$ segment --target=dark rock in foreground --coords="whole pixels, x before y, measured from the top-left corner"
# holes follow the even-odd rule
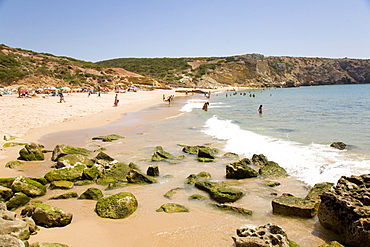
[[[240,179],[256,177],[258,176],[258,172],[251,168],[249,165],[251,165],[251,161],[249,159],[245,158],[241,160],[240,160],[237,162],[231,163],[226,166],[226,178],[231,179]]]
[[[88,189],[82,193],[78,199],[82,199],[97,200],[101,199],[103,196],[103,194],[101,190],[97,188],[90,188]]]
[[[255,229],[251,228],[243,228],[237,229],[237,233],[238,237],[233,237],[234,242],[236,247],[263,247],[276,246],[283,247],[298,246],[293,242],[289,240],[286,234],[283,229],[276,225],[268,224],[259,227]]]
[[[20,159],[22,160],[31,161],[40,160],[44,160],[44,155],[41,150],[40,145],[33,143],[25,145],[25,147],[19,151]]]
[[[337,233],[342,239],[343,245],[348,246],[365,247],[369,246],[370,240],[370,174],[363,174],[365,175],[346,177],[344,176],[340,178],[336,186],[321,195],[321,203],[319,207],[318,216],[320,222],[323,227]]]
[[[244,192],[240,190],[232,188],[220,183],[204,181],[205,182],[196,182],[195,185],[198,189],[208,192],[211,198],[216,201],[220,203],[230,202],[234,202],[238,200],[242,197],[244,196]]]
[[[346,149],[347,145],[345,143],[341,142],[334,142],[329,146],[340,150],[342,150]]]

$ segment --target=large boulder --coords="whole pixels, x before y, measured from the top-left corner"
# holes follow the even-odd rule
[[[347,148],[347,145],[345,143],[341,142],[334,142],[330,144],[330,147],[337,148],[335,149],[343,150]]]
[[[314,186],[309,192],[305,198],[298,198],[290,194],[285,193],[282,195],[274,199],[272,202],[273,213],[288,216],[295,216],[305,218],[310,218],[314,217],[317,213],[319,207],[320,201],[320,195],[331,188],[333,185],[333,183],[323,182],[324,183],[319,183]]]
[[[7,209],[10,210],[16,210],[16,209],[21,207],[27,204],[30,200],[30,199],[28,196],[21,192],[17,192],[19,193],[15,193],[6,203]]]
[[[1,235],[0,233],[0,247],[25,247],[25,246],[24,242],[17,238],[9,235]]]
[[[62,227],[67,225],[71,223],[73,215],[71,213],[67,213],[62,210],[62,209],[38,202],[31,202],[31,205],[27,206],[26,208],[22,210],[21,215],[32,218],[36,224],[37,225],[45,227]]]
[[[318,217],[320,222],[323,227],[332,231],[341,236],[342,243],[346,246],[351,246],[362,247],[369,246],[370,240],[370,174],[365,174],[360,176],[342,177],[338,180],[337,185],[321,195],[321,201],[318,212]]]
[[[59,158],[64,156],[68,154],[78,154],[82,155],[87,156],[91,154],[91,151],[88,150],[83,148],[74,147],[62,144],[58,145],[56,145],[53,151],[52,156],[52,161],[57,161]]]
[[[211,198],[216,201],[220,203],[230,202],[234,202],[238,200],[242,197],[244,196],[244,192],[240,190],[229,187],[224,184],[220,183],[205,181],[200,181],[195,183],[195,187],[196,187],[201,190],[208,192]]]
[[[156,183],[157,181],[157,180],[135,169],[131,169],[128,173],[126,177],[127,181],[130,183],[143,184],[147,184]]]
[[[35,197],[42,196],[46,194],[46,187],[40,183],[30,178],[22,176],[16,178],[13,182],[11,186],[11,189],[15,192],[21,192],[30,197]]]
[[[92,167],[94,164],[95,163],[85,156],[80,154],[68,154],[66,155],[61,157],[57,160],[56,167],[57,168],[69,167],[77,165],[84,165],[87,167]]]
[[[29,143],[31,144],[24,145],[26,146],[19,151],[20,159],[23,160],[29,161],[40,160],[44,160],[44,155],[41,149],[40,145],[33,143]]]
[[[268,161],[267,164],[266,164],[259,169],[259,174],[263,176],[276,178],[277,177],[284,177],[288,176],[288,175],[285,169],[277,164],[277,163],[272,161]]]
[[[249,159],[245,158],[241,160],[240,160],[237,162],[231,163],[226,166],[226,178],[231,179],[240,179],[256,177],[258,176],[258,172],[253,169],[249,166],[251,163],[251,161]]]
[[[276,225],[272,224],[266,224],[268,225],[263,225],[256,228],[252,228],[250,227],[237,229],[237,237],[231,237],[234,241],[236,247],[267,247],[272,246],[287,247],[298,246],[293,242],[289,240],[286,234],[282,228]]]
[[[121,192],[107,197],[103,197],[97,201],[95,210],[98,215],[103,218],[121,219],[129,216],[137,210],[138,205],[138,201],[132,193],[128,192]]]
[[[126,164],[118,162],[116,162],[110,167],[111,168],[105,169],[101,172],[97,181],[98,184],[107,185],[111,183],[115,183],[127,181],[126,178],[127,175],[130,170],[130,167]]]
[[[64,168],[54,170],[49,172],[44,175],[44,178],[48,180],[49,182],[56,181],[64,180],[73,181],[80,179],[82,177],[84,169],[86,168],[85,165],[75,165],[77,166]]]

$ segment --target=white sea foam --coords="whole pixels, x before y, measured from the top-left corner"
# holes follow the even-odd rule
[[[268,159],[276,162],[287,170],[290,175],[294,176],[310,185],[320,182],[337,182],[342,175],[348,176],[368,173],[368,167],[370,167],[370,161],[354,155],[352,156],[346,152],[331,148],[326,145],[315,144],[305,145],[298,143],[269,137],[257,134],[251,131],[241,129],[237,124],[233,123],[229,120],[220,120],[214,116],[207,121],[205,127],[205,133],[218,139],[226,141],[225,151],[235,152],[246,157],[250,158],[255,154],[264,154]]]

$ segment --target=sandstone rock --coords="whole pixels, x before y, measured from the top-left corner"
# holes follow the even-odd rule
[[[231,179],[240,179],[256,177],[258,176],[258,172],[253,169],[249,166],[251,163],[251,161],[249,159],[245,158],[241,160],[240,160],[237,162],[231,163],[227,165],[226,166],[226,178]]]
[[[354,176],[348,177],[344,176],[339,179],[336,186],[332,187],[329,191],[325,192],[321,195],[321,203],[319,207],[318,216],[320,222],[323,227],[336,233],[341,237],[342,243],[346,246],[364,247],[369,245],[370,241],[370,174],[365,174],[360,176]]]
[[[189,209],[182,205],[174,203],[166,203],[168,204],[163,204],[160,208],[155,211],[159,212],[174,213],[186,212],[189,212]]]
[[[268,161],[266,165],[265,165],[259,169],[259,174],[263,176],[270,177],[275,177],[273,178],[280,177],[284,177],[288,176],[288,175],[285,169],[280,166],[275,162],[271,161]]]
[[[230,202],[234,202],[238,200],[245,195],[243,191],[232,188],[220,183],[204,181],[205,182],[196,182],[195,185],[198,189],[208,192],[211,198],[216,201],[220,203]]]
[[[93,137],[92,140],[102,140],[104,142],[111,142],[115,140],[123,139],[124,137],[119,135],[113,134],[109,134],[111,135],[101,136]]]
[[[111,183],[114,183],[127,181],[126,177],[128,173],[130,170],[129,166],[123,163],[117,162],[116,162],[108,169],[104,169],[99,176],[100,177],[96,180],[98,184],[107,185]]]
[[[21,192],[17,193],[15,193],[12,198],[9,199],[6,203],[7,209],[10,210],[14,210],[23,206],[27,204],[30,200],[30,199],[28,196]]]
[[[24,242],[23,242],[17,238],[9,235],[0,235],[0,247],[25,247],[25,246]]]
[[[6,163],[5,167],[12,169],[16,168],[22,165],[24,163],[22,162],[17,160],[15,161],[10,161]]]
[[[52,181],[50,184],[49,190],[50,189],[52,190],[57,189],[64,189],[62,190],[72,189],[74,185],[74,183],[70,181],[60,180],[58,181]]]
[[[42,196],[46,194],[46,187],[38,182],[26,177],[22,176],[20,176],[15,179],[12,184],[11,187],[14,192],[21,192],[30,197],[35,197]]]
[[[95,209],[98,215],[103,218],[121,219],[129,216],[137,210],[138,203],[135,197],[132,193],[128,192],[121,192],[110,196],[99,199],[96,205]]]
[[[62,227],[67,225],[71,223],[72,219],[72,215],[73,214],[64,212],[62,209],[44,204],[40,202],[32,202],[31,205],[22,210],[21,215],[32,218],[36,224],[37,225],[49,228],[50,227]]]
[[[233,206],[225,204],[221,204],[213,203],[211,205],[217,208],[222,210],[234,212],[245,216],[250,216],[252,215],[252,211],[244,208]]]
[[[40,160],[44,160],[44,155],[41,150],[40,145],[33,143],[25,145],[25,147],[19,151],[20,159],[28,161]]]
[[[157,181],[157,180],[141,172],[134,169],[131,169],[126,176],[127,181],[130,183],[143,184],[147,184],[156,183]]]
[[[330,147],[332,147],[337,149],[342,150],[346,149],[347,145],[345,143],[341,142],[335,142],[331,143]]]
[[[157,165],[153,166],[149,166],[147,170],[147,175],[152,176],[159,176],[159,169]]]
[[[82,177],[84,169],[87,168],[83,165],[77,165],[73,167],[72,167],[57,169],[49,172],[45,174],[44,178],[48,180],[49,182],[56,181],[64,180],[73,181],[80,179]]]
[[[79,195],[75,192],[69,192],[67,193],[66,193],[56,196],[51,197],[50,200],[68,199],[73,198],[77,198],[78,196]]]
[[[287,247],[298,246],[293,242],[288,239],[286,234],[282,228],[276,225],[270,224],[260,226],[256,229],[250,228],[243,228],[237,229],[237,233],[238,237],[233,237],[234,242],[236,247],[268,247],[272,246]]]
[[[101,199],[103,196],[103,194],[101,190],[97,188],[90,188],[88,189],[82,193],[78,199],[82,199],[97,200]]]
[[[78,154],[82,155],[87,156],[91,154],[91,151],[87,150],[88,149],[74,147],[62,144],[60,145],[56,145],[53,151],[52,156],[52,161],[57,161],[59,158],[68,154]]]
[[[87,167],[92,167],[94,164],[94,162],[89,159],[85,156],[80,154],[68,154],[66,155],[61,157],[57,159],[56,168],[58,168],[69,167],[77,165],[84,165]]]
[[[266,165],[268,161],[265,155],[261,154],[257,155],[258,154],[254,154],[252,157],[252,163],[255,165],[262,166]]]
[[[157,146],[155,151],[152,156],[152,161],[159,161],[168,159],[173,158],[173,155],[163,150],[164,149],[160,146]]]

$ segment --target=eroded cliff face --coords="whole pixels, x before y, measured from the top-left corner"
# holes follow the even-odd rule
[[[203,83],[208,84],[217,84],[217,83],[235,86],[268,87],[286,87],[316,85],[345,84],[351,84],[370,83],[370,60],[350,59],[307,58],[297,57],[267,57],[257,54],[249,54],[251,55],[236,56],[234,61],[226,62],[220,64],[213,70],[209,70],[202,78]]]

